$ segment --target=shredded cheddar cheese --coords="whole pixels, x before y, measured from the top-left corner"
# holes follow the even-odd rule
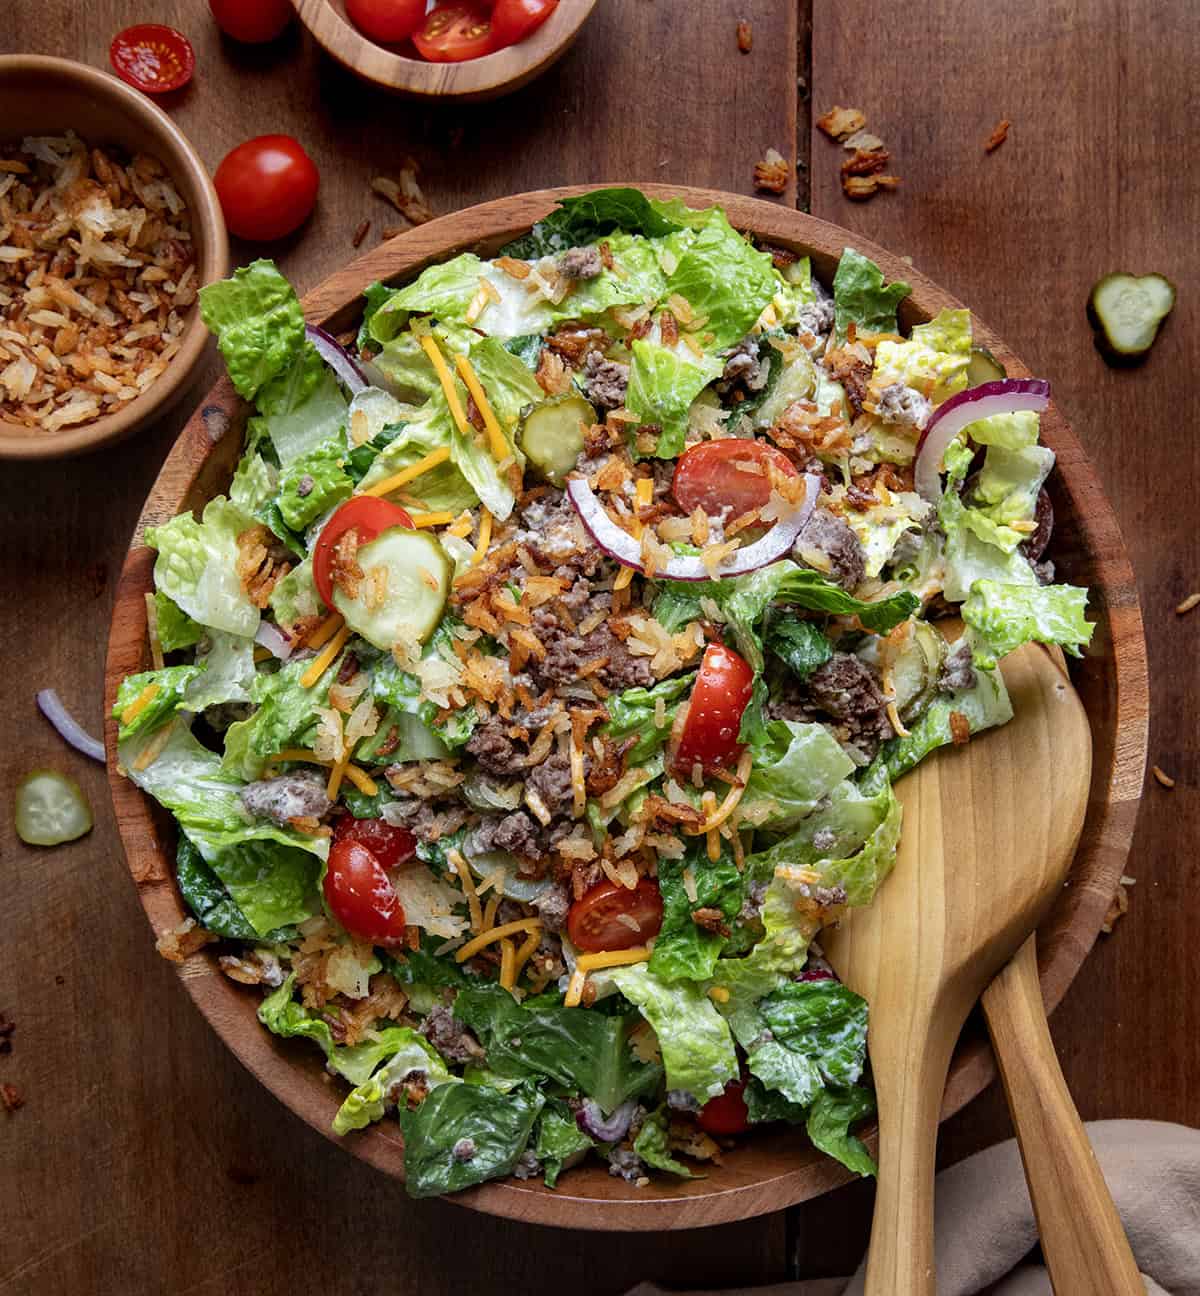
[[[440,383],[453,419],[460,433],[470,440],[472,436],[472,429],[467,419],[454,384],[453,376],[440,349],[432,335],[426,334],[420,338],[420,343],[430,360]]]
[[[414,480],[425,473],[445,462],[450,458],[450,448],[444,446],[434,450],[407,468],[364,489],[359,493],[368,496],[384,496]]]
[[[349,762],[347,757],[331,767],[326,789],[327,798],[332,802],[336,799]]]
[[[351,633],[349,626],[343,624],[305,671],[299,681],[302,687],[310,688],[315,685],[343,648]]]
[[[638,507],[647,507],[652,503],[654,482],[652,478],[644,477],[637,480],[635,488],[635,497]]]
[[[330,763],[319,759],[311,749],[284,749],[269,758],[269,763],[274,764],[287,761],[309,763],[324,765]]]
[[[542,926],[541,920],[536,918],[525,918],[501,925],[479,934],[455,952],[455,961],[461,963],[473,956],[488,945],[520,932],[540,931]]]
[[[333,612],[322,621],[308,636],[304,642],[304,646],[317,649],[324,645],[343,624],[345,620],[339,612]]]
[[[710,998],[719,1003],[727,1003],[730,998],[730,993],[728,989],[718,986],[712,986],[707,993]]]
[[[471,927],[477,933],[481,931],[483,924],[483,915],[482,908],[468,863],[458,850],[454,849],[446,852],[447,860],[452,864],[457,878],[467,900]],[[470,955],[462,954],[461,949],[456,957],[460,962]]]
[[[494,459],[499,463],[508,458],[510,451],[499,423],[489,403],[485,392],[466,355],[458,354],[455,360],[455,365],[483,419],[488,436],[490,449]]]
[[[133,768],[139,771],[146,769],[159,757],[166,746],[175,728],[174,721],[160,730],[133,763]]]
[[[578,971],[588,972],[599,969],[636,964],[650,959],[651,951],[646,945],[622,950],[582,954],[577,960],[576,967]]]
[[[517,951],[513,978],[514,982],[519,978],[529,960],[540,944],[541,938],[541,930],[530,933]]]
[[[459,538],[465,538],[470,532],[473,525],[473,521],[469,512],[463,511],[453,522],[447,529],[448,533]]]
[[[133,701],[123,709],[120,715],[120,723],[122,727],[129,725],[144,711],[161,691],[161,686],[156,683],[150,683],[145,686]]]
[[[511,992],[515,982],[515,972],[516,950],[513,942],[509,939],[502,939],[500,943],[501,957],[501,963],[499,980],[502,987]]]
[[[737,770],[737,783],[731,787],[720,807],[701,824],[684,830],[690,835],[697,836],[706,834],[726,821],[736,808],[744,793],[746,784],[750,774],[752,763],[752,754],[748,749],[740,759]]]
[[[378,790],[377,783],[360,768],[351,763],[347,762],[344,771],[345,776],[359,791],[368,796],[374,796]]]
[[[483,910],[482,930],[486,932],[492,929],[495,925],[495,917],[502,897],[497,893],[490,896]]]
[[[720,855],[720,827],[710,827],[706,833],[707,841],[706,846],[708,859],[712,862],[718,862]],[[707,789],[703,794],[701,803],[704,814],[708,820],[712,820],[717,807],[715,794]]]
[[[587,977],[585,972],[577,966],[570,978],[564,997],[564,1007],[576,1007],[580,1005],[583,991],[586,985]]]
[[[479,534],[475,549],[472,555],[470,567],[477,567],[485,556],[491,541],[493,519],[489,510],[485,507],[481,507],[481,515],[479,527]],[[466,573],[464,572],[454,579],[456,584]]]
[[[414,513],[410,515],[414,528],[420,528],[442,526],[451,523],[456,515],[451,511],[445,510],[422,513]]]

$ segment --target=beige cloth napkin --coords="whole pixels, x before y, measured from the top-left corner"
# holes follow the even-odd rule
[[[1086,1128],[1121,1216],[1149,1296],[1200,1296],[1200,1131],[1177,1125],[1147,1121],[1091,1122]],[[1016,1142],[1009,1141],[973,1156],[942,1172],[936,1182],[935,1226],[938,1296],[1053,1296],[1048,1274],[1042,1266],[1021,1264],[1037,1241],[1037,1231]],[[852,1278],[803,1282],[750,1289],[754,1296],[863,1296],[863,1266]],[[654,1296],[660,1289],[644,1283],[627,1296]],[[696,1296],[714,1296],[718,1293],[692,1293]],[[740,1296],[732,1290],[721,1296]]]

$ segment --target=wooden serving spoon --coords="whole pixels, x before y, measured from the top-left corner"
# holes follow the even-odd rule
[[[896,785],[905,815],[897,863],[873,903],[821,935],[825,952],[843,980],[870,1003],[869,1049],[879,1108],[880,1166],[866,1279],[866,1296],[930,1296],[934,1295],[933,1196],[937,1127],[949,1062],[964,1020],[982,993],[1016,1127],[1056,1296],[1113,1296],[1145,1292],[1119,1220],[1062,1077],[1046,1025],[1031,934],[1065,880],[1084,821],[1090,780],[1091,740],[1087,719],[1058,651],[1028,644],[1001,663],[1015,714],[1010,723],[930,756]]]

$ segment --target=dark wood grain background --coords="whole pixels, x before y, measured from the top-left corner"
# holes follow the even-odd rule
[[[427,108],[368,91],[322,57],[297,29],[267,49],[245,50],[220,39],[201,0],[8,0],[0,24],[0,51],[56,53],[101,66],[117,29],[150,18],[182,27],[197,48],[197,80],[168,108],[211,167],[240,139],[273,130],[297,134],[322,169],[321,203],[311,224],[273,253],[303,291],[352,257],[352,232],[369,217],[368,245],[399,219],[367,186],[414,155],[431,205],[441,212],[504,193],[581,180],[660,180],[750,192],[753,163],[770,146],[798,162],[799,185],[782,197],[890,246],[970,304],[1043,375],[1097,463],[1124,529],[1143,599],[1154,694],[1151,759],[1178,780],[1173,791],[1149,783],[1132,858],[1131,911],[1097,947],[1051,1025],[1084,1118],[1136,1116],[1200,1124],[1197,924],[1197,640],[1200,611],[1177,618],[1173,606],[1200,583],[1196,375],[1200,176],[1188,144],[1200,15],[1192,0],[934,1],[920,5],[772,0],[604,0],[568,57],[538,83],[495,105]],[[111,588],[140,505],[189,407],[177,413],[124,446],[73,463],[0,466],[0,794],[7,809],[17,779],[34,766],[57,766],[81,779],[97,812],[92,835],[54,852],[23,848],[0,814],[0,1011],[17,1023],[0,1081],[18,1087],[26,1105],[0,1120],[0,1293],[242,1294],[494,1291],[507,1286],[616,1294],[642,1277],[675,1287],[749,1284],[850,1271],[867,1236],[872,1188],[860,1183],[784,1215],[692,1234],[587,1236],[493,1221],[443,1202],[410,1202],[398,1186],[342,1153],[276,1104],[219,1045],[156,954],[122,861],[101,770],[65,751],[33,708],[34,690],[49,685],[97,732]],[[1112,372],[1095,354],[1083,308],[1093,280],[1113,269],[1166,272],[1180,287],[1178,307],[1146,365]],[[818,112],[837,102],[862,108],[891,149],[902,189],[856,207],[839,192],[840,149],[810,129],[809,94]],[[941,1158],[951,1161],[1011,1133],[996,1087],[942,1129]],[[1012,119],[1010,140],[990,157],[982,145],[1000,117]],[[753,53],[736,52],[734,24],[753,22]]]

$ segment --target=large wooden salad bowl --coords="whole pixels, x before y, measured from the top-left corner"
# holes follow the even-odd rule
[[[1059,459],[1050,483],[1057,520],[1051,553],[1065,580],[1091,588],[1091,610],[1099,621],[1092,645],[1071,672],[1093,727],[1094,760],[1087,818],[1070,879],[1038,933],[1042,990],[1049,1008],[1056,1006],[1090,951],[1122,873],[1133,831],[1145,768],[1148,704],[1145,644],[1135,584],[1116,521],[1085,453],[1060,412],[1053,407],[1043,416],[1042,437]],[[680,1182],[658,1178],[643,1190],[611,1177],[599,1163],[572,1170],[552,1192],[536,1181],[491,1183],[458,1195],[459,1203],[501,1216],[559,1226],[628,1230],[696,1227],[758,1215],[824,1193],[849,1178],[844,1168],[813,1151],[800,1131],[770,1129],[748,1140],[702,1179]],[[140,541],[144,530],[225,491],[240,451],[245,408],[225,378],[203,400],[172,450],[143,510],[120,580],[110,638],[106,674],[107,711],[123,675],[148,667],[145,594],[152,589],[153,552]],[[362,289],[374,280],[404,280],[432,262],[470,248],[488,255],[581,188],[545,190],[490,202],[433,221],[367,253],[307,295],[303,302],[307,318],[337,333],[357,324]],[[257,995],[222,976],[209,950],[183,964],[180,979],[202,1013],[244,1064],[293,1111],[326,1136],[342,1096],[326,1082],[319,1053],[272,1036],[256,1020]],[[914,287],[900,309],[905,329],[959,303],[893,255],[829,223],[757,200],[704,190],[645,185],[653,197],[679,196],[693,208],[721,204],[735,226],[813,257],[814,270],[828,283],[843,248],[850,243],[879,262],[889,279],[906,279]],[[187,916],[173,879],[174,830],[167,815],[115,770],[116,723],[109,718],[106,736],[119,830],[143,907],[156,934],[172,928]],[[954,1057],[941,1111],[945,1119],[978,1095],[994,1076],[994,1059],[983,1035],[969,1026]],[[344,1139],[345,1148],[389,1174],[402,1175],[402,1143],[394,1120]],[[976,337],[1017,377],[1029,370],[976,318]]]

